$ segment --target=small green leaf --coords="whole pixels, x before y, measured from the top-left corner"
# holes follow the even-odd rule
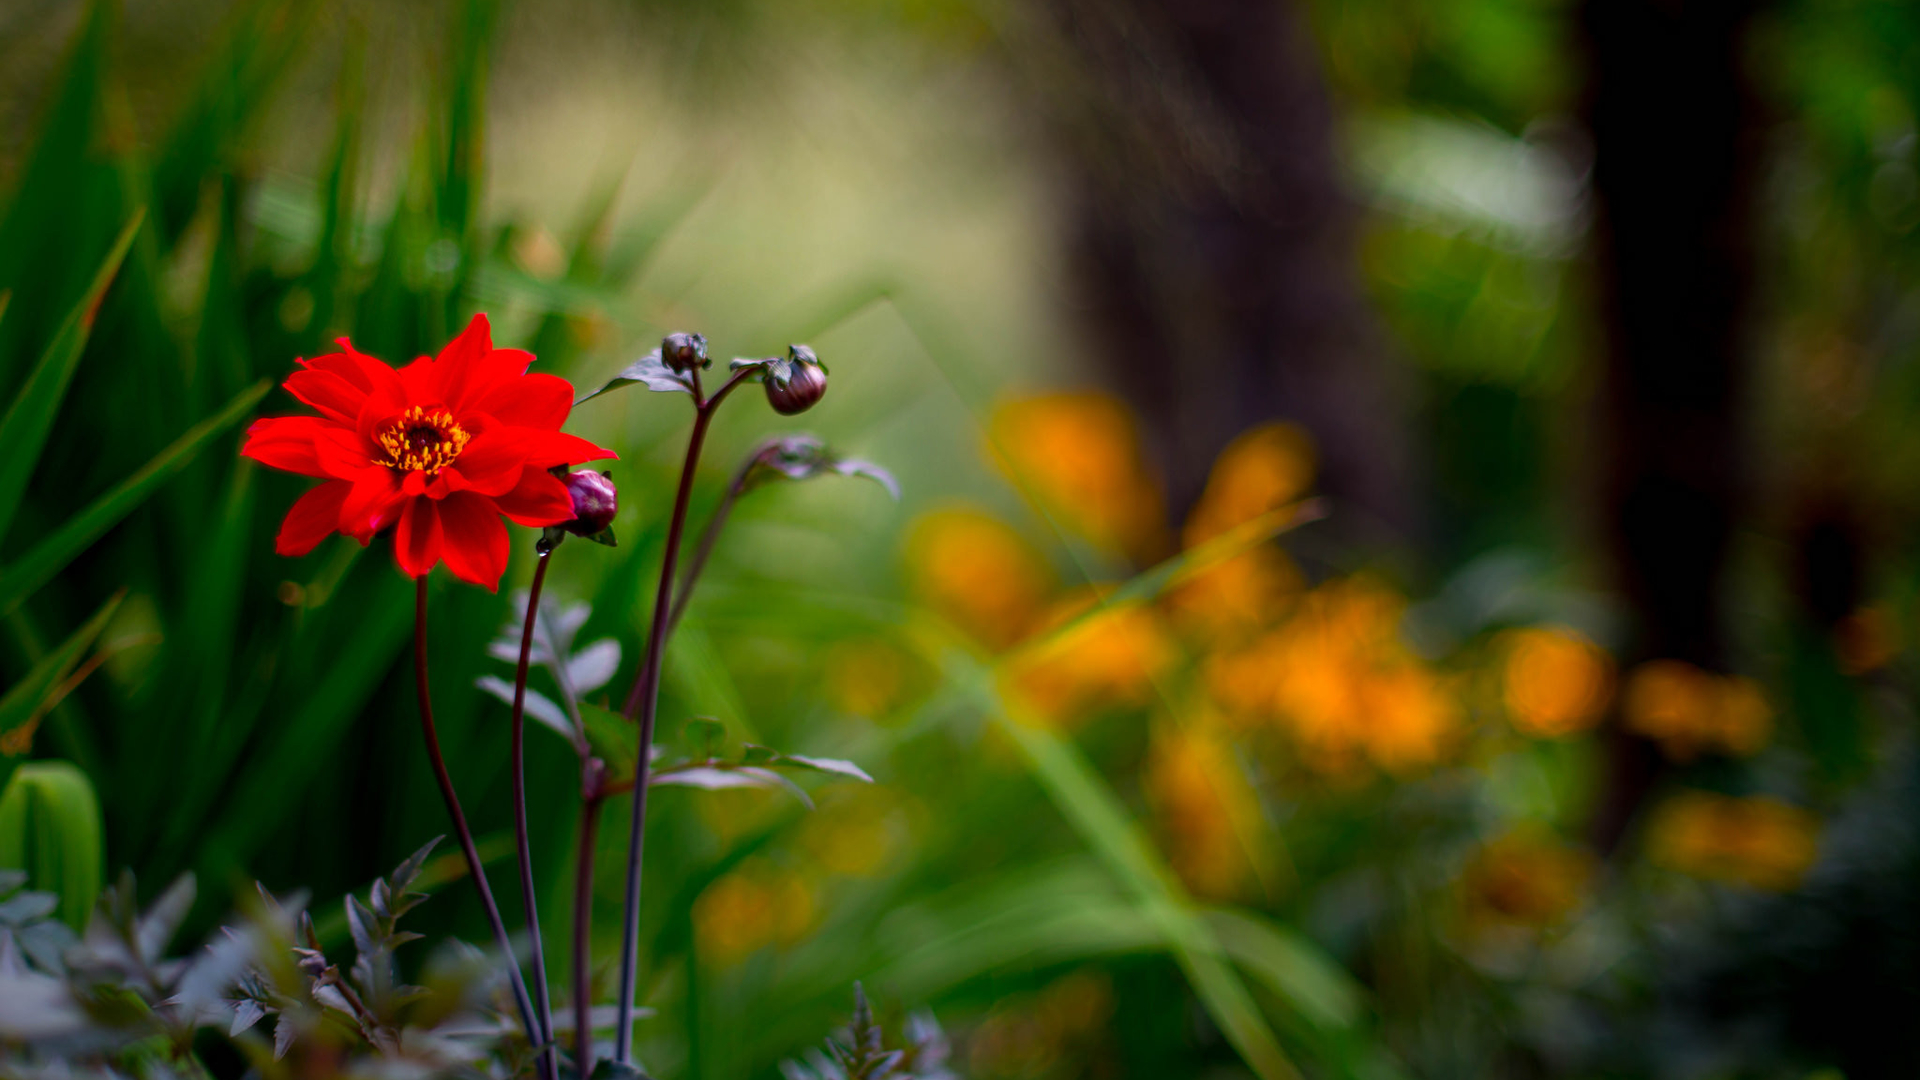
[[[582,701],[579,706],[586,729],[587,740],[595,755],[606,763],[608,782],[631,783],[640,746],[638,726],[619,713]]]
[[[687,745],[698,757],[709,760],[720,756],[726,741],[726,728],[723,723],[711,717],[696,717],[685,724],[684,734]]]

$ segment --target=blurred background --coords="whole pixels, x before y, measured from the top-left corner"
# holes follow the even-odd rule
[[[297,561],[272,554],[278,520],[307,483],[237,458],[245,418],[298,409],[274,384],[341,334],[389,362],[434,352],[475,313],[579,387],[598,385],[674,329],[704,331],[721,361],[809,342],[833,370],[823,405],[783,419],[744,393],[720,415],[693,503],[697,523],[759,438],[804,429],[897,475],[905,497],[839,478],[756,490],[735,513],[668,655],[660,737],[711,714],[739,740],[859,761],[877,784],[813,784],[814,812],[775,792],[662,789],[650,815],[639,1055],[656,1077],[769,1077],[843,1018],[860,978],[888,1020],[930,1006],[965,1077],[1907,1077],[1920,1068],[1907,1023],[1920,1007],[1920,775],[1914,740],[1920,377],[1920,11],[1894,0],[720,0],[346,0],[10,0],[0,7],[0,432],[0,761],[0,850],[81,925],[104,878],[130,867],[146,896],[186,870],[201,882],[189,932],[208,933],[257,879],[329,910],[446,826],[414,727],[408,588],[385,549],[335,539]],[[577,408],[570,429],[619,451],[619,548],[563,547],[547,595],[592,606],[577,640],[618,642],[617,702],[637,667],[688,409],[633,388]],[[505,706],[473,685],[511,670],[486,652],[531,572],[532,532],[522,529],[501,595],[435,578],[434,685],[451,766],[502,888],[512,879]],[[529,767],[549,955],[566,939],[578,772],[569,746],[535,726]],[[595,927],[603,996],[618,935],[624,810],[603,829]],[[414,928],[487,939],[471,890],[445,886]],[[64,396],[38,372],[99,301]],[[138,212],[127,256],[100,300],[89,285]]]

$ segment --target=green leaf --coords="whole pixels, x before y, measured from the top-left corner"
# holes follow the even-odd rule
[[[37,761],[20,766],[0,795],[0,865],[27,870],[32,887],[58,896],[58,918],[77,931],[83,931],[100,892],[103,878],[103,846],[101,816],[94,790],[84,774],[70,763],[59,761]]]
[[[638,751],[639,727],[620,713],[582,701],[579,706],[589,745],[595,755],[605,762],[608,782],[629,783],[633,780]]]
[[[144,218],[144,211],[136,211],[123,228],[79,301],[74,305],[0,421],[0,539],[4,539],[38,461],[89,338],[104,294],[118,271]]]
[[[248,414],[269,391],[271,383],[263,379],[234,398],[216,414],[191,427],[175,441],[120,484],[104,494],[0,572],[0,616],[9,612],[150,496],[162,484],[209,443]]]
[[[718,720],[711,717],[697,717],[688,721],[684,729],[684,736],[688,746],[697,756],[707,759],[718,757],[724,749],[726,740],[726,726]]]
[[[1324,955],[1317,947],[1254,913],[1219,907],[1205,912],[1206,921],[1225,950],[1245,972],[1265,985],[1306,1020],[1325,1031],[1348,1028],[1360,1020],[1362,990],[1342,967]]]
[[[103,630],[125,596],[124,590],[111,598],[78,630],[57,648],[40,659],[29,672],[0,699],[0,735],[14,733],[44,711],[49,697],[67,678],[81,657]],[[14,768],[25,756],[31,744],[31,732],[26,732],[23,740],[27,745],[20,748],[17,754],[0,753],[0,787],[5,785]]]

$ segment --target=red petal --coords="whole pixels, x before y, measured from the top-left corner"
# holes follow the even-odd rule
[[[247,430],[248,439],[239,453],[270,467],[308,476],[326,478],[333,474],[323,466],[315,445],[330,422],[318,417],[284,417],[257,419]]]
[[[518,483],[526,457],[523,440],[511,429],[491,427],[476,435],[452,465],[443,470],[442,475],[454,490],[469,489],[488,496],[502,495]]]
[[[564,483],[543,469],[525,468],[521,474],[519,482],[510,492],[492,499],[499,511],[515,522],[526,526],[543,526],[563,523],[574,518],[572,502]]]
[[[476,314],[465,329],[440,351],[432,366],[436,398],[452,407],[466,399],[470,382],[475,370],[493,350],[488,320],[484,314]]]
[[[340,506],[353,486],[348,482],[337,480],[315,487],[295,502],[286,516],[276,539],[276,552],[286,556],[301,556],[307,554],[327,536],[338,530]]]
[[[376,462],[366,446],[352,429],[339,425],[327,424],[313,437],[313,448],[320,465],[330,476],[342,479],[355,479]]]
[[[308,360],[298,361],[307,369],[327,372],[338,375],[363,393],[371,393],[377,386],[395,381],[391,367],[375,358],[355,350],[347,338],[341,338],[336,341],[344,349],[341,353],[327,354]]]
[[[470,411],[489,414],[503,424],[556,432],[565,422],[572,406],[574,388],[565,380],[549,374],[534,374],[505,379],[475,396],[468,406]]]
[[[569,465],[604,459],[617,459],[617,454],[571,434],[555,431],[527,431],[524,446],[528,465],[544,468],[565,464]]]
[[[444,549],[442,553],[451,572],[460,579],[497,591],[499,581],[507,565],[509,553],[508,534],[493,500],[471,492],[455,492],[437,505],[444,530]]]
[[[443,404],[439,391],[439,373],[432,358],[421,356],[397,372],[404,393],[406,404],[432,407]]]
[[[400,492],[398,475],[388,467],[376,466],[363,470],[353,480],[351,493],[344,501],[340,510],[339,528],[341,532],[365,543],[377,532],[393,523],[404,497]]]
[[[401,513],[395,536],[395,555],[401,569],[410,577],[424,577],[442,558],[444,537],[437,502],[424,498],[415,498],[407,501]]]
[[[354,423],[367,399],[367,391],[357,386],[341,375],[331,371],[308,369],[293,372],[284,383],[285,388],[297,399],[317,409],[330,419],[345,423]]]

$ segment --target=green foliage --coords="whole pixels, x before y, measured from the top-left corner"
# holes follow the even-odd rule
[[[20,765],[0,793],[0,867],[27,871],[26,881],[39,891],[58,897],[57,916],[75,931],[84,931],[102,884],[104,857],[100,808],[94,790],[82,772],[66,762],[50,761]]]

